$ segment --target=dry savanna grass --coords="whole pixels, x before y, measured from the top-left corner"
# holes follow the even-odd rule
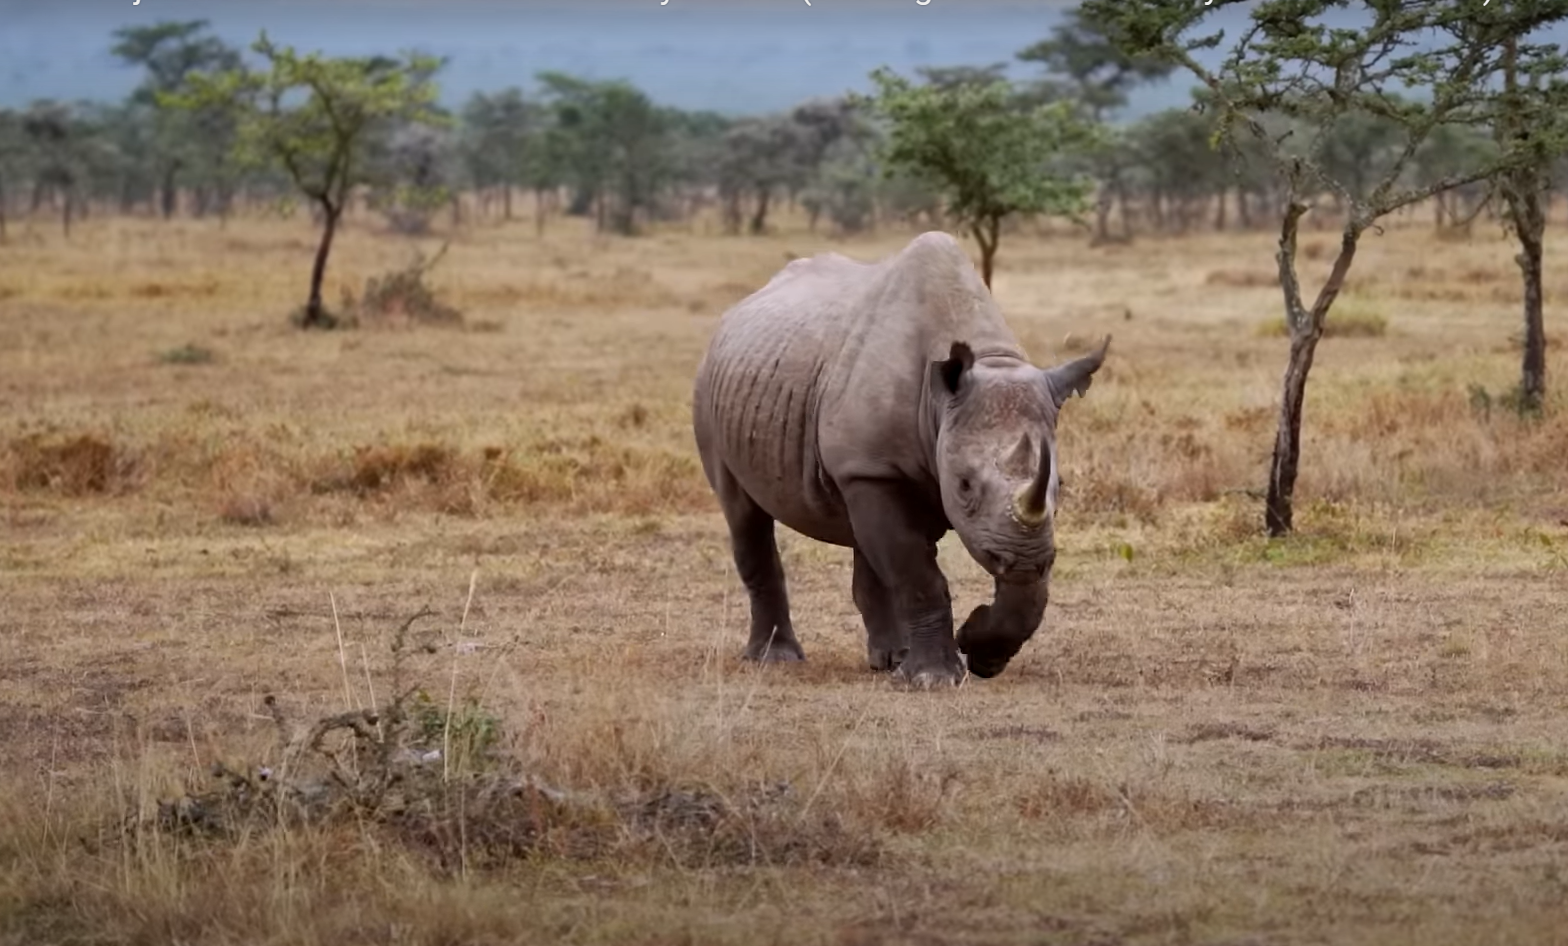
[[[1520,418],[1503,407],[1517,371],[1518,286],[1505,240],[1439,238],[1415,216],[1368,238],[1318,354],[1307,406],[1297,536],[1266,541],[1259,511],[1284,353],[1270,235],[1204,235],[1091,248],[1081,238],[1020,232],[1005,239],[994,292],[1035,360],[1052,363],[1114,333],[1112,356],[1089,396],[1064,410],[1061,548],[1046,625],[1003,676],[945,693],[904,693],[867,670],[846,551],[780,535],[806,665],[757,667],[738,662],[747,614],[723,527],[690,443],[690,379],[717,316],[794,256],[832,249],[869,260],[897,249],[905,231],[830,242],[786,217],[775,235],[735,239],[676,227],[631,240],[593,238],[576,221],[475,225],[416,248],[446,254],[411,284],[412,245],[360,219],[345,230],[327,284],[358,328],[305,333],[287,324],[303,297],[313,235],[304,222],[88,220],[66,242],[41,222],[0,249],[0,631],[9,646],[0,681],[0,943],[883,943],[1562,943],[1568,855],[1568,415],[1559,396],[1542,418]],[[950,537],[941,550],[961,616],[989,593],[985,577]],[[1302,240],[1309,292],[1329,265],[1325,234]],[[1568,272],[1558,240],[1547,273]],[[1548,285],[1549,319],[1568,287]]]

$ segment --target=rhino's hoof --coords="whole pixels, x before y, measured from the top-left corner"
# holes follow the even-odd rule
[[[797,642],[775,640],[771,644],[759,645],[749,645],[741,656],[744,660],[768,663],[781,662],[801,662],[805,660],[803,650]]]
[[[868,651],[868,662],[871,670],[883,672],[895,670],[907,659],[908,647],[893,649],[870,647]]]
[[[906,660],[898,669],[896,677],[911,688],[925,690],[942,689],[960,684],[966,674],[964,666],[960,663],[933,662],[915,665]]]

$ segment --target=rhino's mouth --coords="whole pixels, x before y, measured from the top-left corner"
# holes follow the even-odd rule
[[[966,661],[968,672],[979,679],[988,679],[999,675],[1006,667],[1008,660],[974,660]]]
[[[1016,639],[1012,635],[999,634],[993,625],[991,605],[981,604],[974,609],[955,635],[956,643],[970,673],[976,677],[984,679],[997,676],[1004,670],[1021,648],[1027,637]]]

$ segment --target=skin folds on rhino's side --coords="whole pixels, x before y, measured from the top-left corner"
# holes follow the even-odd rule
[[[965,667],[981,678],[999,674],[1042,622],[1055,550],[1053,528],[1058,482],[1055,429],[1059,410],[1070,393],[1084,394],[1110,343],[1087,356],[1044,371],[1030,364],[967,256],[948,234],[930,231],[887,259],[867,265],[833,254],[797,260],[723,316],[695,378],[693,422],[701,462],[728,522],[737,569],[750,597],[751,621],[746,657],[773,660],[805,659],[794,631],[774,530],[776,521],[817,540],[854,549],[852,595],[867,629],[869,663],[925,686],[960,681]],[[969,552],[995,579],[994,601],[976,608],[955,635],[948,585],[937,563],[936,542],[953,528]]]

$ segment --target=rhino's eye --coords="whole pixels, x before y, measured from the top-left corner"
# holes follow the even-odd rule
[[[972,490],[972,483],[968,477],[961,477],[958,483],[958,490],[961,495],[966,496],[970,494]]]

